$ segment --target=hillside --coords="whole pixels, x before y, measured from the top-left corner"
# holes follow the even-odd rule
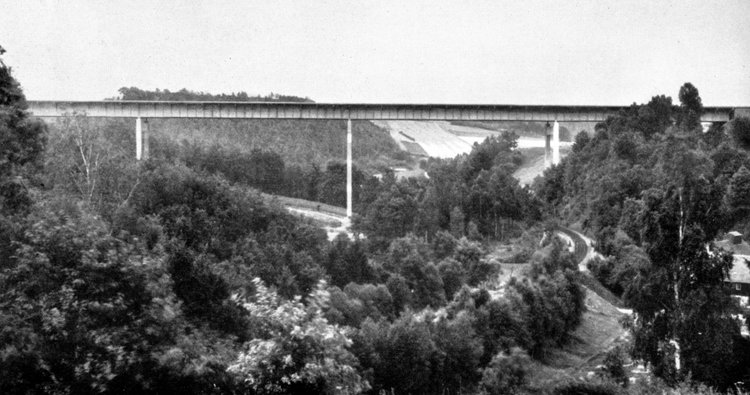
[[[543,138],[545,133],[545,122],[509,121],[451,121],[450,124],[457,128],[463,127],[476,128],[494,132],[512,131],[524,138]],[[560,140],[568,142],[573,141],[575,133],[561,123],[560,128]],[[578,123],[574,123],[570,125],[574,130],[578,130]]]
[[[343,161],[346,157],[346,122],[341,120],[261,120],[239,119],[234,120],[182,119],[151,119],[150,126],[153,152],[175,151],[179,145],[191,144],[198,147],[218,146],[225,149],[248,153],[256,149],[278,153],[287,166],[294,165],[306,168],[316,165],[322,167],[331,160]],[[314,102],[309,98],[275,93],[251,96],[244,92],[225,94],[213,94],[182,89],[174,92],[157,89],[153,91],[143,90],[136,87],[123,87],[118,90],[119,96],[107,100],[199,101],[225,101],[248,102],[266,101],[281,102]],[[399,148],[388,136],[388,132],[367,121],[354,121],[352,126],[353,140],[352,146],[354,161],[362,168],[371,170],[393,164],[392,157],[399,156]]]
[[[346,122],[329,120],[312,121],[290,120],[210,120],[188,119],[155,119],[150,121],[151,137],[154,141],[152,150],[157,150],[162,146],[190,143],[206,147],[216,145],[244,152],[249,152],[255,149],[268,150],[278,153],[286,164],[308,167],[314,164],[321,166],[331,160],[343,161],[346,157]],[[354,121],[352,126],[353,140],[352,148],[354,160],[363,167],[373,167],[391,162],[391,158],[398,155],[399,150],[386,131],[367,121]]]
[[[421,156],[427,156],[439,158],[451,158],[461,154],[470,152],[472,145],[453,134],[443,128],[442,123],[438,122],[406,121],[373,121],[374,124],[388,131],[392,139],[404,150],[414,155]]]
[[[602,364],[607,353],[619,346],[626,346],[629,339],[628,331],[619,323],[626,314],[615,305],[622,303],[590,276],[587,283],[596,283],[594,287],[585,283],[585,306],[580,325],[570,333],[569,339],[563,345],[550,349],[541,363],[535,363],[529,378],[532,389],[550,388],[558,381],[564,378],[575,378],[587,375]],[[527,263],[496,263],[500,268],[500,272],[493,284],[498,289],[489,291],[493,298],[501,298],[511,277],[524,278],[531,265]],[[291,212],[311,218],[320,219],[323,214],[316,210],[304,209],[313,205],[300,201],[281,201]],[[580,255],[585,262],[589,255],[595,251],[581,240],[570,247],[571,252],[576,251],[579,246],[582,250]],[[489,252],[485,258],[494,260],[503,254],[507,246],[500,246]],[[325,213],[328,218],[333,218],[343,222],[348,221],[342,213]],[[327,227],[329,238],[333,237],[336,231],[342,231],[342,228]],[[607,293],[602,297],[601,292]]]
[[[519,180],[522,185],[531,185],[536,177],[541,176],[545,169],[543,140],[541,141],[542,145],[540,146],[535,146],[534,141],[526,140],[528,147],[521,147],[517,148],[523,153],[524,161],[514,174],[514,176]],[[561,143],[560,152],[561,159],[566,157],[571,151],[571,147],[570,143]],[[519,146],[525,141],[519,141]]]

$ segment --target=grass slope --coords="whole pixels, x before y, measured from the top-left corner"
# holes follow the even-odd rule
[[[608,302],[587,288],[585,301],[587,310],[583,314],[582,321],[578,328],[571,333],[570,340],[564,345],[549,351],[543,363],[537,363],[527,379],[533,389],[541,390],[559,383],[563,380],[572,378],[576,379],[585,377],[603,363],[606,353],[618,346],[625,345],[629,340],[628,333],[619,322],[624,315]]]

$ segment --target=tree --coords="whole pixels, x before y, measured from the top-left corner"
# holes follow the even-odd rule
[[[417,210],[417,201],[413,191],[407,184],[394,182],[383,185],[374,202],[368,205],[363,215],[355,220],[355,228],[361,229],[369,239],[371,248],[378,250],[385,248],[395,238],[403,237],[412,230]]]
[[[461,263],[451,258],[449,258],[442,261],[438,264],[438,269],[441,275],[447,300],[452,300],[454,296],[468,280],[468,277],[466,271]]]
[[[412,294],[410,299],[414,307],[422,308],[428,306],[438,308],[446,303],[443,282],[438,269],[432,262],[428,262],[421,250],[427,247],[413,237],[405,237],[394,240],[388,250],[384,267],[393,273],[402,276],[406,282],[408,289]],[[394,296],[394,302],[398,297],[389,284],[389,289]]]
[[[342,287],[352,282],[359,283],[366,283],[372,281],[374,274],[370,266],[364,250],[363,243],[359,240],[352,242],[347,235],[342,233],[336,237],[329,248],[328,253],[323,265],[327,273],[331,278],[333,285]]]
[[[109,235],[106,225],[96,217],[65,201],[52,202],[34,209],[28,218],[29,224],[26,235],[14,257],[3,265],[0,279],[0,324],[3,328],[4,353],[0,358],[0,368],[5,373],[0,379],[0,388],[5,393],[93,393],[130,391],[145,393],[159,384],[159,348],[174,345],[170,331],[176,327],[175,307],[163,286],[148,285],[145,267],[152,267],[157,277],[162,262],[149,258],[144,262],[137,251]]]
[[[26,193],[27,185],[22,176],[22,169],[26,166],[38,163],[45,148],[47,127],[40,119],[30,117],[26,111],[27,107],[26,100],[19,83],[12,75],[11,68],[6,66],[0,58],[0,192],[0,209],[7,209],[15,211],[27,208],[31,202]],[[6,51],[2,50],[0,55]]]
[[[743,165],[731,178],[725,198],[728,208],[734,212],[739,217],[744,219],[750,211],[750,171]]]
[[[724,281],[732,264],[731,255],[709,247],[717,231],[704,214],[711,197],[706,192],[706,185],[689,178],[683,178],[661,190],[651,189],[644,196],[644,212],[642,218],[642,239],[651,264],[640,268],[627,293],[637,317],[633,324],[634,341],[633,356],[653,365],[655,374],[675,381],[691,371],[694,379],[722,387],[728,384],[726,376],[716,374],[722,366],[732,366],[733,338],[737,335],[729,297],[724,291]]]
[[[531,361],[527,354],[519,348],[513,348],[510,354],[500,353],[495,356],[487,367],[483,370],[482,385],[490,395],[512,394],[525,385],[526,381],[526,372]]]
[[[49,174],[50,187],[55,187],[58,191],[78,194],[87,203],[107,216],[127,202],[140,182],[140,167],[132,157],[132,149],[133,141],[129,138],[123,138],[123,123],[116,121],[93,119],[87,117],[83,114],[73,113],[62,118],[50,129],[50,151],[47,156],[45,165]]]
[[[465,217],[463,212],[460,207],[457,206],[453,208],[450,214],[450,230],[452,235],[457,238],[460,238],[464,236],[465,222]]]
[[[575,153],[582,151],[588,144],[591,140],[587,132],[585,131],[581,131],[576,135],[574,144],[571,150]]]
[[[326,170],[318,187],[318,196],[320,200],[325,203],[341,207],[346,207],[346,201],[347,195],[346,191],[347,179],[346,163],[341,162],[332,161],[327,164]],[[364,174],[354,166],[352,171],[353,195],[353,201],[356,202],[359,198],[359,193],[360,187],[364,182]]]
[[[303,305],[298,297],[291,301],[284,300],[267,287],[258,278],[254,282],[256,290],[255,299],[242,304],[260,328],[260,336],[246,343],[236,361],[228,370],[244,379],[249,388],[256,394],[308,393],[313,394],[359,394],[370,386],[357,372],[358,360],[348,349],[352,343],[345,329],[328,323],[323,316],[323,309],[328,304],[329,296],[324,283],[319,284],[316,290],[308,297],[307,306]]]
[[[432,328],[432,334],[435,344],[440,351],[442,359],[433,374],[437,383],[433,385],[436,389],[431,393],[452,393],[457,394],[470,389],[480,380],[480,358],[483,352],[481,341],[476,335],[473,325],[473,320],[468,312],[461,312],[451,319],[433,317],[436,322]]]
[[[639,106],[636,116],[629,119],[627,122],[630,128],[640,131],[647,140],[656,135],[663,134],[668,127],[672,125],[674,116],[675,108],[672,103],[672,99],[663,95],[655,96],[645,105]]]
[[[731,135],[738,146],[746,150],[750,150],[750,118],[746,117],[737,117],[728,123],[728,128]]]
[[[640,234],[640,219],[639,217],[643,211],[642,201],[630,198],[629,198],[624,201],[623,208],[618,227],[624,231],[630,238],[634,240],[636,244],[640,245],[641,241]]]
[[[703,105],[697,88],[688,82],[681,87],[679,92],[680,108],[677,117],[677,126],[687,131],[693,131],[701,128],[700,119],[703,114]]]
[[[385,321],[375,322],[371,320],[366,320],[356,335],[353,348],[364,368],[372,371],[372,389],[378,393],[385,391],[389,392],[397,390],[401,393],[412,394],[432,394],[435,386],[433,373],[439,361],[439,351],[433,340],[427,320],[420,320],[411,312],[404,312],[392,325]]]

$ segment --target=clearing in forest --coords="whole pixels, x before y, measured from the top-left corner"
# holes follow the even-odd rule
[[[380,121],[372,121],[372,123],[384,129],[388,130],[393,140],[397,142],[402,149],[411,153],[415,150],[418,145],[427,156],[438,158],[452,158],[458,155],[471,152],[472,144],[455,135],[446,130],[441,122],[417,121]]]

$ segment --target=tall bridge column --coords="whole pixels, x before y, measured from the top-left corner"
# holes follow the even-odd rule
[[[560,150],[559,127],[559,123],[554,120],[554,126],[551,126],[549,122],[546,123],[545,128],[545,143],[544,166],[546,169],[554,165],[558,165],[560,162]]]
[[[149,130],[148,119],[139,117],[136,120],[136,160],[149,159]]]
[[[559,123],[555,120],[553,128],[552,143],[552,164],[557,166],[560,162],[560,152]]]
[[[142,121],[140,117],[139,116],[136,120],[135,143],[136,141],[136,158],[137,160],[141,160],[142,154]]]
[[[551,147],[552,129],[548,121],[545,126],[545,142],[544,161],[544,165],[545,169],[550,167],[552,163],[552,151]]]
[[[347,163],[346,161],[347,168],[347,184],[346,188],[347,194],[347,217],[351,219],[353,212],[353,197],[352,154],[352,124],[351,119],[347,119]]]

